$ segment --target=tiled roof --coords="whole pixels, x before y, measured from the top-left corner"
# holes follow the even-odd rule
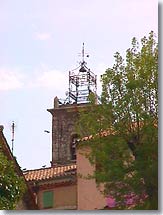
[[[114,135],[117,133],[112,129],[108,129],[110,130],[105,130],[100,132],[93,136],[94,135],[86,136],[84,137],[79,140],[79,142],[91,140],[95,137],[100,137],[98,136],[102,137],[106,137],[110,135]],[[137,122],[133,122],[130,124],[130,128],[133,130],[139,126],[139,127],[143,127],[144,123],[141,121],[140,123],[139,121],[139,125]],[[158,123],[156,122],[154,122],[154,127],[158,127]]]
[[[116,133],[110,130],[104,130],[106,131],[101,131],[101,132],[95,135],[96,136],[98,136],[105,137]],[[92,135],[88,136],[86,136],[81,139],[80,141],[86,141],[91,140],[95,137]]]
[[[44,180],[56,178],[64,176],[73,175],[76,173],[76,166],[74,163],[73,165],[69,165],[54,167],[42,168],[40,169],[28,170],[24,172],[25,179],[28,181],[42,181]]]

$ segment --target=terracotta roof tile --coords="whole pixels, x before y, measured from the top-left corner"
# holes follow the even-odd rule
[[[105,137],[106,137],[110,135],[114,135],[115,133],[116,132],[112,130],[114,129],[110,129],[108,130],[104,130],[98,133],[94,136],[93,135],[87,136],[84,137],[79,140],[79,141],[83,142],[81,141],[86,141],[91,140],[95,137],[100,137],[98,136]],[[139,126],[139,127],[143,127],[144,123],[143,121],[142,121],[138,123],[136,122],[132,122],[130,125],[131,129],[133,129],[133,130]],[[158,124],[155,120],[154,125],[154,127],[158,127]]]
[[[101,131],[101,132],[96,134],[95,136],[98,136],[105,137],[116,133],[110,130],[104,130],[106,131]],[[82,141],[80,142],[85,141],[91,140],[95,137],[93,135],[89,135],[91,136],[87,136],[83,137],[80,141]]]
[[[76,166],[74,163],[73,165],[69,165],[54,167],[42,168],[40,169],[28,170],[24,172],[25,179],[28,181],[40,181],[55,178],[59,178],[57,177],[72,175],[76,173]]]

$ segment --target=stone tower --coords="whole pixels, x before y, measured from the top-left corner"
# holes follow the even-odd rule
[[[48,110],[52,115],[52,158],[51,165],[54,166],[67,164],[72,162],[76,162],[76,139],[79,137],[75,130],[75,123],[77,120],[79,109],[86,107],[88,101],[88,97],[90,93],[96,93],[96,75],[89,70],[86,66],[86,62],[84,60],[84,44],[83,42],[82,56],[82,60],[80,63],[79,67],[73,70],[73,72],[69,71],[69,89],[67,101],[63,103],[56,97],[54,99],[54,107]],[[77,70],[76,74],[74,71]]]
[[[73,162],[77,161],[76,160],[76,155],[75,151],[76,145],[75,147],[76,140],[78,136],[75,130],[75,126],[74,126],[77,119],[79,107],[80,108],[86,104],[77,104],[76,103],[72,104],[67,104],[59,105],[59,101],[57,97],[55,97],[54,100],[54,108],[52,109],[48,109],[48,110],[52,115],[52,160],[51,165],[53,166],[57,165],[61,165]]]

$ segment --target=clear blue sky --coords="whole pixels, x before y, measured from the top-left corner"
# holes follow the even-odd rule
[[[18,162],[22,168],[32,169],[41,167],[43,165],[50,166],[51,156],[51,134],[44,133],[44,130],[51,130],[52,118],[50,114],[46,109],[53,107],[53,101],[54,97],[65,98],[65,93],[68,89],[68,71],[76,67],[80,59],[78,55],[81,51],[82,43],[85,42],[85,51],[89,53],[90,57],[87,61],[87,65],[94,73],[98,75],[98,80],[107,68],[112,66],[114,62],[113,54],[117,51],[124,55],[127,48],[131,46],[131,38],[136,37],[139,39],[147,35],[152,30],[158,35],[158,2],[154,0],[54,0],[0,0],[0,105],[0,124],[5,125],[4,133],[10,146],[11,146],[11,124],[13,120],[16,125],[15,131],[14,154],[17,158]],[[100,85],[98,85],[99,91],[100,93]]]

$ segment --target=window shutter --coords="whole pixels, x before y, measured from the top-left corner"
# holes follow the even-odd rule
[[[52,208],[53,206],[53,192],[51,191],[45,191],[43,194],[43,207],[46,208]]]

